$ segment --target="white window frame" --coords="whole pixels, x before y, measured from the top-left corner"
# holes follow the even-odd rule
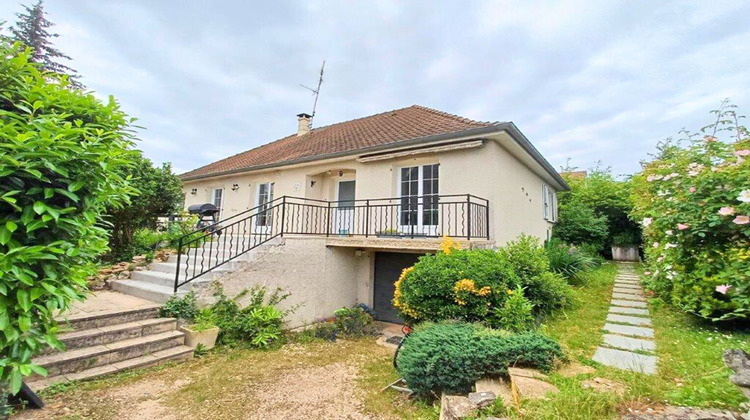
[[[212,191],[211,203],[216,206],[219,211],[218,218],[220,220],[224,212],[224,188],[214,188]],[[218,205],[217,202],[217,192],[219,192],[218,201]]]
[[[438,169],[438,173],[437,180],[438,184],[437,191],[430,194],[431,195],[439,196],[440,186],[440,165],[437,161],[430,163],[423,163],[397,167],[397,197],[399,205],[402,199],[402,169],[417,167],[417,197],[424,197],[424,166],[430,166],[437,165]],[[439,222],[433,225],[424,225],[423,216],[424,206],[424,202],[418,202],[417,207],[417,217],[416,224],[413,228],[420,233],[425,233],[434,235],[437,230]],[[398,215],[398,222],[399,230],[404,233],[409,233],[411,230],[411,225],[401,223],[401,210]],[[438,205],[438,214],[440,209]],[[440,216],[438,215],[438,221]]]
[[[260,208],[261,205],[266,204],[266,205],[274,200],[274,182],[265,182],[261,183],[258,183],[256,189],[256,207],[259,207],[257,211],[258,214],[265,209]],[[266,218],[262,219],[258,216],[255,222],[255,229],[256,233],[266,233],[270,227],[272,223],[272,215],[266,215]],[[266,201],[263,203],[261,203],[261,190],[262,186],[266,186]],[[265,220],[263,224],[261,224],[261,220]]]
[[[543,205],[543,218],[550,222],[557,222],[557,196],[555,191],[550,188],[545,184],[542,189],[543,199],[542,201]]]

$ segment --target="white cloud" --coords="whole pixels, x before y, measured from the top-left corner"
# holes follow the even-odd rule
[[[210,2],[53,0],[44,3],[60,37],[53,42],[75,60],[70,65],[81,72],[85,84],[103,98],[112,93],[146,130],[140,132],[144,153],[156,162],[169,161],[184,171],[290,134],[296,127],[295,114],[312,108],[312,96],[298,84],[314,85],[321,60],[328,60],[315,125],[324,125],[417,103],[480,120],[514,121],[557,168],[571,156],[573,165],[586,168],[599,159],[619,172],[633,172],[658,140],[675,133],[682,127],[697,129],[711,120],[708,112],[727,96],[746,110],[750,103],[750,31],[746,23],[750,5],[742,1],[702,2],[633,0],[626,2],[559,1],[401,2],[396,0],[361,3],[320,1],[256,3],[226,1],[220,8]],[[0,0],[0,20],[12,20],[19,7],[16,0]]]

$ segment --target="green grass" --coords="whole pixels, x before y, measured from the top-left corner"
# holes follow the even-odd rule
[[[727,348],[740,348],[750,351],[750,329],[709,325],[656,299],[650,299],[650,308],[659,359],[658,375],[645,375],[599,365],[591,360],[595,349],[601,342],[612,289],[617,269],[615,264],[606,264],[598,269],[586,274],[583,286],[573,288],[576,302],[572,308],[558,314],[546,322],[542,330],[559,341],[571,361],[596,367],[595,373],[567,379],[555,373],[551,377],[552,381],[561,391],[546,401],[524,401],[522,408],[523,415],[507,410],[511,418],[558,419],[603,419],[614,418],[629,408],[642,409],[667,405],[681,405],[730,409],[737,409],[744,398],[739,390],[727,380],[731,372],[723,366],[722,351]],[[595,377],[606,378],[624,385],[626,391],[621,395],[583,389],[580,382]]]

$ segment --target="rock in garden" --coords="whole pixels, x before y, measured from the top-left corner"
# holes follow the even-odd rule
[[[750,398],[750,355],[741,349],[724,350],[723,358],[725,363],[728,368],[736,373],[729,378],[732,383],[738,386],[747,398]]]
[[[497,395],[493,392],[486,391],[484,392],[473,392],[468,394],[468,398],[470,402],[476,406],[476,408],[484,408],[493,404],[497,397]]]
[[[130,272],[128,271],[123,271],[118,274],[117,278],[121,280],[124,279],[129,279],[130,277]]]
[[[469,398],[462,396],[447,395],[443,394],[441,401],[441,410],[439,420],[455,420],[467,417],[471,415],[475,407],[469,400]]]
[[[508,406],[513,403],[513,399],[510,387],[502,378],[481,378],[475,382],[475,388],[477,392],[489,392],[494,393],[496,397],[500,397],[504,405]]]
[[[529,369],[509,368],[509,373],[511,381],[511,387],[514,403],[519,407],[521,398],[532,399],[545,399],[548,393],[557,393],[560,389],[545,381],[549,378],[537,370]]]

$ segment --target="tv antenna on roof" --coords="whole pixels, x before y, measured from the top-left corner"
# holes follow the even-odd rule
[[[324,60],[321,67],[320,72],[319,81],[316,89],[311,88],[302,84],[300,86],[311,91],[315,97],[311,116],[309,125],[312,127],[312,123],[316,113],[316,109],[319,95],[321,86],[323,81],[323,77],[325,64],[325,60]]]

